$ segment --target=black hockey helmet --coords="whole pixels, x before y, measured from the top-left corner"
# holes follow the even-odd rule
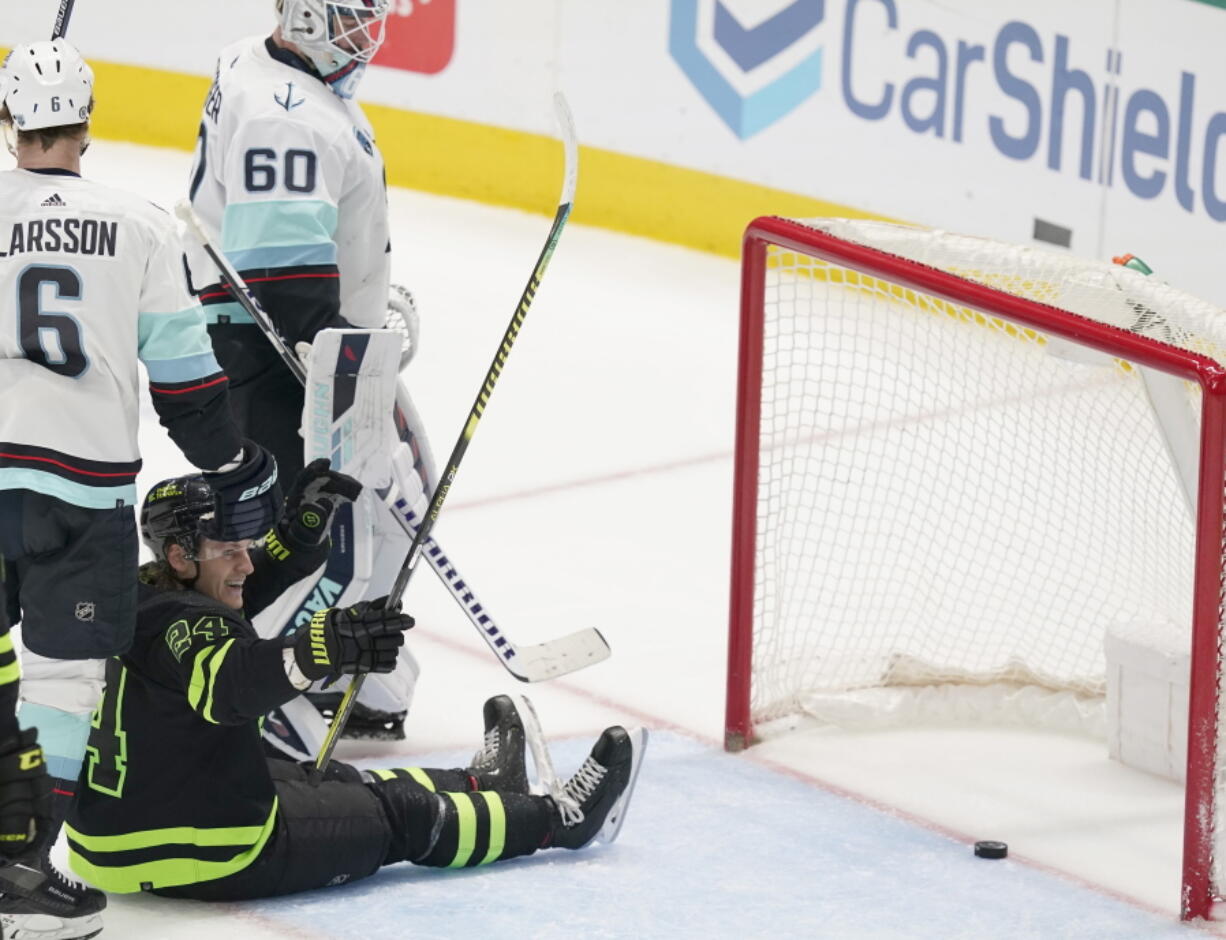
[[[179,544],[191,559],[195,559],[198,549],[199,521],[215,512],[214,493],[200,474],[167,479],[156,485],[146,495],[140,511],[140,531],[142,540],[158,560],[166,560],[166,549],[171,542]]]

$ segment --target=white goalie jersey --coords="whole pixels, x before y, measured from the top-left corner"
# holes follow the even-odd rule
[[[190,186],[192,205],[210,230],[221,233],[222,251],[257,292],[271,283],[301,288],[298,297],[319,299],[296,315],[297,321],[276,323],[291,344],[329,326],[382,327],[387,309],[390,243],[383,160],[370,125],[357,103],[339,98],[293,54],[262,37],[241,40],[222,51],[203,114]],[[193,286],[200,294],[210,323],[249,323],[249,316],[219,288],[219,273],[200,248],[189,245],[188,260]],[[285,319],[273,305],[267,304],[275,321]]]

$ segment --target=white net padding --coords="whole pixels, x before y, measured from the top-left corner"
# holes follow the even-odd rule
[[[961,719],[991,713],[983,689],[1023,702],[1027,713],[1071,715],[1091,706],[1105,692],[1104,633],[1116,625],[1148,623],[1185,641],[1190,634],[1195,527],[1184,483],[1139,368],[1129,363],[846,267],[772,246],[766,278],[750,708],[755,724],[804,711],[838,723],[871,724],[917,717]],[[1226,361],[1226,312],[1138,272],[1040,249],[884,223],[819,219],[804,224],[1017,295]],[[1193,383],[1175,381],[1176,410],[1199,422],[1200,389]],[[1023,688],[1047,690],[1064,700],[1037,706]],[[1087,719],[1091,730],[1101,730],[1101,715]]]

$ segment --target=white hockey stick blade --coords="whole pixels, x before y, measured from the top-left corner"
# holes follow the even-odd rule
[[[556,678],[604,661],[611,655],[611,648],[599,630],[590,628],[538,644],[525,646],[516,645],[506,636],[436,540],[430,534],[422,544],[422,553],[428,563],[505,668],[518,680],[530,683]],[[386,495],[385,500],[410,539],[416,535],[416,515],[394,487]]]
[[[524,682],[538,682],[560,677],[603,661],[611,656],[611,649],[600,631],[594,628],[588,628],[538,644],[517,647],[506,641],[495,626],[493,635],[488,626],[481,631],[487,643],[502,661],[505,668],[516,678]]]
[[[398,381],[400,338],[393,330],[321,330],[313,340],[307,373],[302,425],[306,462],[322,457],[330,459],[332,469],[355,477],[367,487],[378,488],[388,485],[392,440],[387,431],[388,415],[392,413]]]
[[[648,741],[649,735],[647,729],[642,727],[628,730],[632,745],[632,760],[630,778],[625,789],[610,811],[600,831],[595,840],[606,845],[615,841],[621,830],[624,819],[635,788],[643,757]]]

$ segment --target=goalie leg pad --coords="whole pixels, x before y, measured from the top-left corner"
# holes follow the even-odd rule
[[[269,713],[265,720],[262,732],[265,746],[275,753],[295,761],[312,761],[321,748],[327,733],[328,724],[315,706],[304,696],[299,696]]]
[[[406,644],[400,648],[397,666],[393,672],[368,674],[358,695],[358,703],[378,712],[389,714],[405,713],[410,709],[421,667]]]
[[[38,727],[39,742],[43,748],[49,775],[75,783],[80,773],[90,729],[91,714],[102,695],[105,673],[105,660],[56,660],[43,657],[26,650],[22,655],[23,675],[20,689],[22,701],[18,714],[21,727]]]

